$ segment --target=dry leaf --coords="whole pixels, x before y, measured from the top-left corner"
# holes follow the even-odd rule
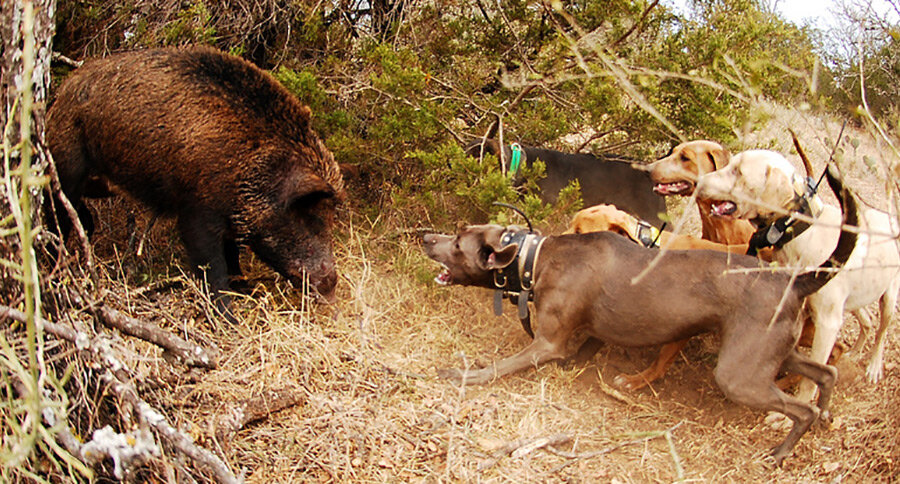
[[[501,440],[493,438],[474,438],[475,442],[485,451],[489,452],[498,449],[506,444]]]

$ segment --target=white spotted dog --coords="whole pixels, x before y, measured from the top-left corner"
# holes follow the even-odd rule
[[[776,226],[757,233],[771,242],[784,232],[786,237],[774,243],[773,259],[784,265],[805,268],[817,266],[827,259],[837,243],[840,232],[841,211],[836,207],[824,204],[818,196],[804,189],[808,184],[781,154],[766,150],[753,150],[735,154],[727,168],[701,176],[698,196],[715,200],[711,210],[716,217],[748,219],[759,228]],[[874,384],[883,376],[883,357],[886,331],[891,321],[900,288],[900,254],[897,243],[898,223],[896,218],[882,211],[868,209],[861,212],[860,231],[854,250],[848,261],[831,281],[807,299],[807,306],[816,330],[810,357],[818,363],[824,363],[835,345],[843,320],[843,311],[853,311],[863,324],[871,322],[862,308],[876,301],[880,301],[881,321],[867,367],[867,378]],[[811,401],[817,389],[811,381],[803,380],[798,396],[804,401]],[[789,218],[784,215],[793,211],[804,212],[815,221],[809,224],[797,220],[785,223]]]

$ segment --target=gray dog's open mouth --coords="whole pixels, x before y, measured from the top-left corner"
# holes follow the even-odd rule
[[[433,279],[438,285],[445,286],[451,285],[453,280],[452,274],[448,268],[444,267],[442,271]]]
[[[731,201],[717,201],[712,204],[711,209],[711,214],[715,216],[722,217],[727,217],[732,215],[737,209],[737,207],[735,203]]]
[[[683,195],[690,194],[693,189],[693,183],[685,180],[681,181],[666,183],[659,183],[655,185],[653,189],[657,194],[665,196],[668,195]]]

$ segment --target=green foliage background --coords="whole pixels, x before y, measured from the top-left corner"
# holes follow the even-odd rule
[[[520,195],[507,185],[493,163],[482,166],[466,160],[458,146],[484,133],[497,114],[502,117],[506,140],[565,149],[559,138],[572,133],[593,132],[596,138],[585,148],[595,152],[614,151],[650,161],[679,139],[708,138],[728,143],[735,137],[735,128],[759,121],[749,105],[758,98],[794,104],[804,101],[820,109],[846,108],[850,101],[833,102],[832,96],[849,90],[809,88],[813,85],[834,85],[835,70],[815,69],[820,60],[812,31],[781,20],[761,0],[693,0],[690,16],[678,15],[662,4],[640,0],[585,0],[566,2],[451,0],[446,1],[376,0],[369,3],[271,0],[267,1],[188,2],[60,0],[57,49],[72,58],[85,58],[118,50],[193,43],[207,43],[245,57],[266,68],[313,109],[318,130],[341,163],[357,166],[360,176],[351,182],[355,207],[370,215],[390,213],[402,224],[424,221],[439,225],[458,219],[480,220],[493,211],[489,202],[517,200]],[[553,212],[532,197],[523,199],[529,213],[540,218]]]

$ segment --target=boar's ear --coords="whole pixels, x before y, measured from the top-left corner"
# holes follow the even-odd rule
[[[485,246],[483,252],[486,256],[482,263],[483,269],[490,270],[503,269],[512,263],[515,259],[518,249],[518,244],[511,244],[498,251],[493,250],[490,246]]]
[[[345,180],[351,180],[357,178],[360,174],[360,170],[358,165],[352,165],[345,163],[341,163],[338,165],[342,176]]]

